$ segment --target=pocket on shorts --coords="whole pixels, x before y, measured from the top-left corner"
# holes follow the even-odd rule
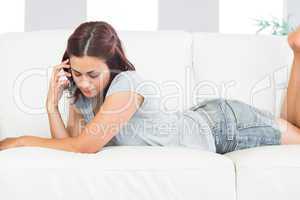
[[[280,144],[281,132],[277,129],[271,126],[265,125],[267,126],[255,126],[247,128],[241,129],[239,131],[236,140],[237,140],[237,144],[235,150],[239,150],[249,148],[261,146],[272,145],[278,145]]]
[[[190,108],[190,110],[195,111],[202,115],[207,120],[209,124],[211,129],[214,129],[219,126],[216,125],[220,124],[223,120],[224,122],[224,112],[223,114],[220,104],[225,101],[221,98],[214,98],[210,99],[207,99],[200,102]]]
[[[226,100],[227,103],[231,109],[236,120],[237,129],[241,129],[257,127],[272,126],[276,125],[275,119],[274,115],[270,112],[266,110],[259,109],[253,106],[237,100]]]
[[[237,133],[236,140],[237,138],[237,143],[236,150],[254,147],[266,145],[275,145],[280,143],[281,132],[273,114],[269,111],[263,110],[242,102],[233,100],[227,102],[231,109],[236,119]]]

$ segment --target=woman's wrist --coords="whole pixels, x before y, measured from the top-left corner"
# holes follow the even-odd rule
[[[50,113],[55,113],[59,112],[59,110],[58,105],[48,103],[46,104],[47,112]]]
[[[17,145],[21,147],[26,146],[26,140],[27,136],[20,136],[17,140]]]
[[[35,146],[35,144],[39,143],[40,140],[46,139],[47,138],[36,137],[38,136],[23,135],[25,136],[20,136],[17,141],[17,145],[21,147],[30,146]]]

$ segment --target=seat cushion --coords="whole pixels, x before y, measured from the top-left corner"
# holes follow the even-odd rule
[[[236,151],[224,154],[234,162],[236,167],[237,195],[237,199],[246,200],[267,200],[265,199],[280,200],[284,199],[293,200],[298,200],[300,196],[299,184],[300,176],[300,145],[277,145],[273,146],[266,146],[258,147]]]
[[[139,200],[148,199],[160,199],[164,200],[185,199],[195,200],[202,199],[216,199],[231,200],[235,199],[235,185],[234,166],[232,161],[225,156],[221,155],[189,148],[173,147],[120,146],[118,147],[106,147],[96,154],[89,154],[75,153],[36,147],[23,147],[12,149],[8,149],[0,152],[0,176],[1,198],[13,200],[22,199],[29,199],[33,200],[44,199],[54,200],[59,199],[135,199]]]

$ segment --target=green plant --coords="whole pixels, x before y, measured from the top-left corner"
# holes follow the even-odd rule
[[[256,26],[258,26],[258,30],[256,31],[256,35],[257,34],[263,31],[268,30],[270,31],[272,35],[284,36],[289,34],[287,33],[294,31],[295,29],[290,22],[289,17],[286,19],[288,20],[275,18],[273,17],[274,18],[270,20],[262,19],[255,19],[256,22]]]

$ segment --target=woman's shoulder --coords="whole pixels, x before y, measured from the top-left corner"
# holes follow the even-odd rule
[[[137,71],[123,71],[116,75],[110,84],[106,96],[118,91],[137,91],[138,88],[140,88],[141,84],[143,81],[143,79]]]
[[[123,71],[118,74],[114,77],[113,81],[117,81],[121,79],[121,80],[125,79],[126,80],[142,80],[142,78],[140,74],[136,71],[135,70],[131,70],[129,71]]]

